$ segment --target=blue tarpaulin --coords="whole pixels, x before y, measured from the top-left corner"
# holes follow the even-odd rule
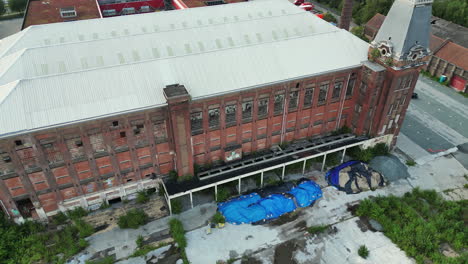
[[[262,198],[256,193],[241,196],[218,204],[218,210],[224,215],[226,222],[234,224],[256,223],[257,222],[274,219],[286,213],[292,212],[298,207],[306,207],[310,205],[316,200],[322,197],[322,192],[319,185],[312,181],[307,180],[302,182],[297,186],[292,188],[283,194],[271,194],[264,198]]]

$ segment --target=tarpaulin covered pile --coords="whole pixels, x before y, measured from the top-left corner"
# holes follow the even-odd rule
[[[353,194],[372,189],[376,189],[380,187],[385,186],[385,181],[383,175],[376,171],[370,168],[367,164],[360,161],[350,161],[342,164],[330,170],[326,174],[326,179],[330,185],[335,186],[338,190],[344,191],[348,194]]]
[[[309,180],[303,179],[298,182],[297,186],[289,183],[284,185],[280,188],[276,187],[259,191],[264,197],[255,192],[248,195],[244,195],[218,204],[218,210],[224,215],[226,222],[234,224],[254,223],[255,224],[262,223],[277,218],[282,215],[293,211],[300,207],[306,207],[312,205],[315,201],[322,197],[322,192],[319,185]],[[279,191],[279,193],[272,193],[273,190]]]

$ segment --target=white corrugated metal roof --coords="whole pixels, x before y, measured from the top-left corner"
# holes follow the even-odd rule
[[[326,23],[320,23],[309,12],[300,12],[291,15],[274,14],[268,18],[252,20],[245,20],[235,23],[216,24],[209,27],[195,27],[186,29],[162,31],[130,36],[126,36],[97,40],[23,49],[0,58],[0,85],[16,80],[83,70],[91,68],[98,68],[132,62],[136,62],[173,56],[204,52],[219,49],[282,40],[295,37],[335,31],[339,29]],[[169,46],[172,51],[172,56],[168,51]]]
[[[153,56],[146,43],[132,42],[126,38],[116,38],[112,40],[83,42],[67,45],[63,44],[37,49],[47,51],[43,54],[35,53],[34,49],[16,49],[3,63],[13,70],[12,64],[26,56],[28,59],[23,62],[17,73],[21,75],[36,69],[32,65],[43,59],[50,62],[61,59],[58,54],[69,54],[69,61],[62,59],[66,63],[70,63],[66,72],[57,74],[53,67],[38,68],[45,71],[31,76],[41,76],[29,79],[23,78],[0,86],[0,137],[76,122],[164,105],[165,101],[162,89],[167,85],[178,83],[185,85],[194,100],[215,95],[327,72],[358,66],[367,59],[367,44],[346,31],[337,29],[310,14],[306,14],[303,18],[290,24],[292,17],[303,17],[295,15],[249,22],[247,27],[239,26],[234,23],[222,27],[224,33],[231,33],[235,45],[231,47],[229,39],[213,26],[201,27],[195,30],[171,31],[162,35],[133,37],[143,40],[150,36],[155,38],[151,44],[158,45],[172,43],[173,56],[162,56],[158,59]],[[89,65],[89,69],[83,71],[76,59],[90,54],[107,58],[106,50],[118,51],[121,46],[125,47],[124,57],[135,58],[132,50],[137,50],[140,61],[130,59],[123,64],[116,63],[116,59],[109,64]],[[291,4],[274,0],[225,5],[236,7],[231,16],[245,14],[245,10],[258,10],[256,5],[264,7],[265,2],[269,8],[287,9]],[[260,42],[256,40],[256,33],[267,32],[265,21],[271,21],[271,27],[288,25],[289,38],[281,37],[274,39],[273,33]],[[197,49],[197,44],[191,45],[192,53],[188,53],[184,44],[192,43],[198,39],[212,42],[204,51]],[[305,33],[291,38],[295,33],[295,28],[306,30],[311,24],[316,34]],[[71,30],[75,24],[90,21],[81,21],[70,23],[62,23],[65,31]],[[252,42],[248,45],[242,40],[244,32],[249,35]],[[28,43],[34,43],[33,39],[28,37],[29,32],[25,32],[19,40],[29,38]],[[207,9],[211,15],[217,7],[189,9],[194,10]],[[47,37],[47,30],[43,30],[41,38]],[[177,14],[176,12],[163,12],[154,16],[170,13]],[[220,41],[216,41],[215,33],[220,35]],[[40,27],[55,27],[56,23]],[[94,20],[97,24],[108,19]],[[126,18],[138,17],[146,15],[135,15]],[[100,51],[89,50],[92,46]],[[44,76],[45,72],[56,75]],[[57,35],[58,29],[50,32]],[[78,54],[72,54],[75,47]],[[245,8],[236,8],[244,4]],[[144,47],[139,50],[138,44]],[[174,19],[181,22],[175,15]],[[31,65],[26,64],[29,59]]]

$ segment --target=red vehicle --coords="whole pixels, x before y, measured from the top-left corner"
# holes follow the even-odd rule
[[[294,3],[294,5],[298,6],[304,3],[304,0],[295,0]]]
[[[304,11],[312,11],[314,7],[314,5],[308,2],[306,2],[301,4],[300,3],[299,8],[306,10]]]

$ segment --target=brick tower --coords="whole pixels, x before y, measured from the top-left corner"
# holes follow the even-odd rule
[[[353,0],[344,0],[344,4],[342,10],[341,17],[339,23],[339,28],[346,29],[344,30],[349,30],[351,19],[352,21],[352,16]]]
[[[374,40],[371,44],[369,51],[369,59],[377,63],[386,68],[381,94],[378,99],[379,108],[377,108],[374,116],[373,125],[370,130],[373,135],[391,134],[398,135],[407,109],[418,78],[420,69],[425,65],[429,54],[429,44],[430,22],[432,7],[432,0],[396,0],[392,6],[383,24]],[[393,141],[396,142],[396,136]]]

